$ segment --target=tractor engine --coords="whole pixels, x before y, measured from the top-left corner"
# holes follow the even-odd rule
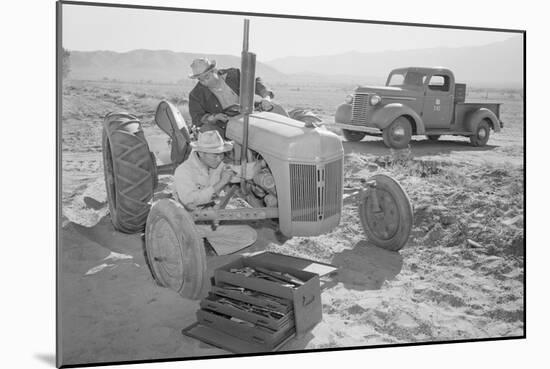
[[[279,225],[281,232],[287,236],[309,236],[328,232],[339,224],[342,206],[343,168],[343,149],[340,137],[324,128],[308,126],[302,122],[280,115],[268,112],[252,113],[249,117],[248,148],[261,162],[262,166],[252,179],[248,181],[250,192],[254,194],[250,205],[257,207],[278,207],[279,215]],[[243,117],[230,119],[227,126],[226,136],[235,142],[234,152],[238,155],[242,144],[243,126]],[[254,197],[258,202],[254,203]]]
[[[274,207],[278,206],[277,194],[275,184],[275,180],[272,174],[264,160],[259,161],[261,168],[253,177],[249,185],[250,189],[254,196],[247,199],[251,202],[257,201],[258,206]]]

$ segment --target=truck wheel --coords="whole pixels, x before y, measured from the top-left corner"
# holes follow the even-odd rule
[[[102,140],[103,162],[107,196],[113,225],[116,230],[126,233],[135,233],[143,231],[150,206],[150,202],[157,184],[157,176],[155,159],[150,151],[139,121],[135,116],[124,113],[110,113],[104,118]]]
[[[357,142],[362,140],[365,137],[366,133],[364,132],[358,131],[354,131],[343,129],[342,128],[342,132],[347,141],[353,142]]]
[[[206,257],[202,239],[199,235],[191,216],[182,205],[171,199],[162,199],[153,204],[147,220],[145,239],[146,257],[153,276],[159,285],[169,288],[177,292],[184,298],[199,299],[204,286],[208,279],[206,273]]]
[[[408,239],[412,228],[413,220],[413,213],[411,204],[408,196],[399,183],[392,178],[382,174],[378,174],[369,178],[368,181],[376,180],[376,188],[362,200],[359,206],[359,214],[361,223],[369,241],[378,247],[392,251],[398,251],[405,245]],[[375,209],[375,204],[373,200],[373,196],[377,197],[379,209]]]
[[[431,141],[438,141],[441,136],[442,135],[427,135],[427,138]]]
[[[383,130],[383,136],[384,142],[388,147],[396,149],[401,149],[405,148],[409,144],[412,134],[412,128],[410,123],[408,119],[402,116],[394,120],[387,128]]]
[[[472,136],[470,136],[470,141],[473,146],[485,146],[487,143],[489,139],[490,133],[490,129],[489,125],[486,120],[481,120],[476,126],[475,131],[474,131]]]

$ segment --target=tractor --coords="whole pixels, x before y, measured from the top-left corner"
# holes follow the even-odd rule
[[[104,120],[102,147],[106,188],[112,222],[116,230],[127,233],[145,232],[145,255],[153,276],[160,285],[173,289],[185,298],[198,299],[209,280],[207,272],[205,247],[196,227],[200,222],[217,226],[222,222],[248,222],[254,220],[273,219],[283,236],[315,236],[332,231],[340,222],[343,204],[344,151],[341,138],[324,127],[315,125],[306,113],[299,116],[300,120],[269,112],[254,112],[255,54],[248,51],[248,20],[245,19],[243,49],[241,56],[240,104],[237,114],[228,120],[225,136],[234,142],[233,152],[229,156],[241,169],[239,182],[226,189],[226,196],[213,207],[188,210],[175,198],[163,198],[152,202],[159,176],[173,174],[176,163],[157,166],[154,154],[150,152],[139,118],[127,113],[109,113]],[[407,195],[397,181],[386,175],[378,174],[365,181],[360,191],[358,210],[363,228],[369,241],[378,247],[396,251],[404,246],[410,234],[413,220],[412,206]],[[172,138],[172,145],[179,145],[179,153],[186,153],[192,137],[180,112],[171,102],[163,101],[158,105],[154,122]],[[239,195],[252,206],[229,209],[225,207],[230,197]],[[245,175],[253,163],[262,162],[260,172],[253,176]]]

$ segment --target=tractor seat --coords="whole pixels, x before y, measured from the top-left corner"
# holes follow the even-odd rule
[[[171,161],[176,167],[187,159],[191,151],[191,145],[190,147],[191,138],[187,125],[179,109],[170,102],[165,100],[162,100],[157,107],[155,115],[155,122],[158,127],[170,137],[172,141],[171,146]]]

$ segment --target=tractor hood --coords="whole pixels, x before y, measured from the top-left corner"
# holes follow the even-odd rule
[[[407,85],[406,87],[400,87],[378,86],[362,86],[358,87],[355,91],[356,94],[377,94],[383,97],[397,96],[404,97],[414,97],[418,96],[419,92],[417,91],[422,90],[422,86]]]
[[[267,154],[274,157],[295,162],[323,162],[341,157],[343,153],[343,148],[340,138],[335,134],[322,127],[306,127],[304,123],[281,115],[269,112],[252,113],[249,118],[248,147],[262,154]],[[242,145],[243,127],[243,117],[239,116],[229,120],[226,131],[226,136],[237,143]]]

